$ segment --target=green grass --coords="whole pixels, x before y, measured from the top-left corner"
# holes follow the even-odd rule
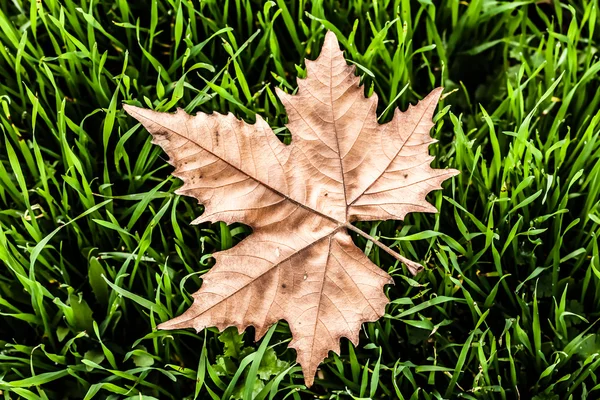
[[[287,1],[219,0],[88,1],[84,0],[0,0],[0,117],[4,142],[0,149],[0,396],[6,399],[187,399],[270,398],[530,399],[599,399],[600,338],[597,321],[600,317],[600,59],[600,31],[597,1],[524,1],[296,0]],[[432,134],[441,142],[431,147],[437,165],[463,171],[429,199],[441,212],[435,215],[412,214],[403,222],[361,223],[363,229],[412,259],[425,263],[429,269],[412,280],[389,256],[356,236],[355,242],[396,279],[386,290],[391,302],[382,320],[364,325],[357,349],[343,338],[341,356],[332,354],[322,365],[313,388],[307,390],[293,351],[286,348],[291,336],[286,322],[280,322],[257,344],[252,334],[154,330],[155,326],[187,309],[211,262],[210,252],[229,248],[250,232],[242,225],[188,225],[203,210],[195,201],[172,194],[179,185],[159,148],[151,145],[148,133],[122,112],[122,102],[167,111],[180,106],[191,112],[230,112],[251,122],[259,112],[286,141],[285,112],[273,92],[277,86],[293,91],[296,77],[304,74],[303,58],[315,58],[327,28],[333,30],[362,77],[367,93],[378,92],[381,121],[388,121],[395,106],[404,109],[439,85],[446,87]]]

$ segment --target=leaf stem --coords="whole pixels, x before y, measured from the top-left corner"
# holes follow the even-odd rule
[[[383,250],[401,262],[405,264],[413,276],[416,275],[424,269],[422,265],[418,263],[408,259],[390,248],[381,242],[353,225],[349,223],[345,223],[344,227],[356,233],[375,244]]]

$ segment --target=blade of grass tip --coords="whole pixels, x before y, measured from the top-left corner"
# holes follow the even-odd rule
[[[226,72],[230,63],[238,57],[253,41],[258,35],[262,31],[258,28],[251,37],[242,44],[234,54],[233,56],[228,59],[227,64],[209,81],[214,84],[222,74]],[[194,99],[192,99],[184,109],[186,112],[190,113],[201,103],[203,99],[206,96],[208,89],[212,87],[208,85],[198,93]]]
[[[411,83],[407,83],[400,91],[379,116],[378,119],[379,121],[384,118],[387,114],[388,111],[393,107],[394,107],[395,102],[400,98],[409,87]]]

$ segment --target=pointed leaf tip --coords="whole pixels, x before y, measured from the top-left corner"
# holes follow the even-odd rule
[[[333,31],[329,30],[328,30],[325,36],[324,45],[325,46],[329,46],[327,45],[334,46],[338,48],[339,48],[339,42],[336,35]]]

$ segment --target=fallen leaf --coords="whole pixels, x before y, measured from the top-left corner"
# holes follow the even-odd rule
[[[436,141],[429,136],[434,111],[442,91],[440,87],[405,112],[397,110],[389,123],[379,124],[376,117],[377,95],[365,98],[354,67],[346,63],[334,34],[328,31],[320,56],[314,61],[306,60],[307,79],[298,79],[298,94],[292,95],[276,91],[287,111],[293,144],[283,145],[259,114],[254,125],[230,115],[199,113],[192,117],[180,109],[174,115],[126,105],[125,110],[144,125],[153,136],[153,143],[160,145],[169,156],[174,172],[185,183],[176,193],[194,197],[205,206],[205,211],[193,224],[222,221],[228,223],[241,222],[253,227],[253,233],[233,248],[214,254],[215,266],[207,273],[191,307],[182,315],[160,325],[159,329],[194,328],[199,331],[212,325],[221,330],[233,325],[241,332],[250,325],[255,327],[257,341],[271,325],[282,319],[288,322],[294,339],[288,345],[297,351],[297,359],[303,369],[306,385],[311,387],[318,366],[331,350],[338,353],[340,337],[346,337],[357,346],[361,323],[376,320],[383,315],[388,300],[383,291],[384,285],[394,283],[389,275],[371,262],[353,243],[348,230],[358,233],[399,259],[415,274],[422,268],[353,226],[351,222],[390,219],[402,220],[408,212],[437,212],[424,198],[431,191],[440,188],[443,181],[457,174],[456,170],[432,169],[428,146]]]

